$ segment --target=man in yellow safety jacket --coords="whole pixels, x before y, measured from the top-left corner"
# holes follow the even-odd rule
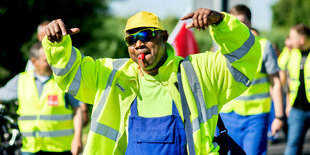
[[[184,59],[175,55],[174,49],[167,42],[168,34],[160,22],[159,18],[153,13],[142,11],[129,18],[125,30],[126,35],[125,39],[131,59],[113,59],[105,58],[94,61],[91,57],[84,57],[77,48],[73,47],[69,34],[74,34],[78,32],[78,28],[67,29],[61,19],[52,21],[46,28],[47,37],[43,41],[43,46],[46,52],[47,59],[52,67],[55,77],[61,88],[68,92],[80,100],[87,103],[94,103],[90,130],[84,154],[186,154],[218,154],[219,146],[213,142],[213,138],[218,118],[218,113],[224,104],[242,93],[250,84],[257,68],[260,52],[260,46],[250,31],[235,18],[227,14],[205,9],[199,9],[181,18],[183,20],[192,18],[193,22],[186,27],[205,30],[209,25],[211,35],[221,47],[221,51],[216,53],[210,52],[192,55]],[[180,94],[177,86],[182,82],[190,114],[190,121],[184,123],[190,123],[191,133],[185,132],[183,121],[187,111],[182,108]],[[177,77],[178,69],[181,73],[181,81],[178,82]],[[193,80],[193,74],[197,74],[197,79]],[[187,81],[194,82],[194,86]],[[197,97],[197,90],[201,95]],[[179,70],[180,60],[182,63]]]
[[[249,89],[240,96],[235,99],[224,106],[221,112],[221,116],[230,136],[243,148],[246,153],[251,155],[258,154],[265,154],[267,150],[267,134],[269,114],[271,106],[271,98],[269,93],[270,85],[272,86],[274,107],[275,107],[275,118],[272,123],[271,128],[273,135],[281,129],[283,123],[284,115],[281,90],[281,85],[279,75],[280,68],[278,67],[276,55],[271,43],[265,38],[256,37],[261,46],[261,52],[262,56],[259,62],[259,65],[252,84]],[[248,27],[251,28],[251,11],[246,5],[236,5],[231,9],[230,13],[235,16]]]
[[[22,146],[21,150],[23,155],[50,154],[59,154],[64,155],[73,154],[75,155],[80,153],[82,149],[82,143],[81,139],[82,129],[82,112],[78,101],[70,95],[61,90],[52,76],[52,71],[47,62],[41,43],[38,42],[33,45],[30,51],[30,59],[34,66],[34,70],[30,70],[19,74],[12,79],[2,88],[0,88],[0,101],[9,101],[18,99],[18,106],[17,113],[19,114],[18,121],[18,125],[22,135]]]
[[[290,53],[289,60],[287,65],[287,69],[289,73],[288,80],[289,91],[288,92],[288,98],[286,108],[286,113],[288,120],[288,132],[287,143],[285,151],[285,155],[298,154],[302,154],[302,150],[305,137],[307,131],[309,127],[310,113],[310,56],[310,29],[303,24],[299,24],[291,27],[289,34],[289,38],[292,43],[293,48]]]

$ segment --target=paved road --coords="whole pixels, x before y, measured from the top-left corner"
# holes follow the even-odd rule
[[[284,133],[281,132],[279,136],[280,138],[279,143],[274,144],[270,144],[269,142],[268,148],[267,155],[282,155],[284,154],[284,150],[286,145],[286,143],[284,139]],[[308,130],[305,141],[303,148],[303,155],[310,155],[310,131]]]

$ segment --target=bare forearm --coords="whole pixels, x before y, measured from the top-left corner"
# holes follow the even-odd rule
[[[284,115],[283,112],[283,102],[281,90],[281,85],[280,78],[275,77],[274,79],[273,77],[273,90],[272,88],[273,94],[273,99],[275,110],[275,116],[278,117],[282,117]]]
[[[75,108],[75,114],[73,120],[74,118],[74,129],[75,127],[74,132],[75,130],[74,138],[71,144],[71,151],[72,155],[77,155],[81,152],[83,147],[82,140],[81,141],[82,137],[82,121],[83,117],[82,114],[82,110],[80,106],[79,106]]]
[[[82,133],[82,125],[83,119],[82,110],[80,106],[76,108],[75,109],[75,114],[73,120],[74,118],[74,129],[75,133],[74,138],[81,139]]]

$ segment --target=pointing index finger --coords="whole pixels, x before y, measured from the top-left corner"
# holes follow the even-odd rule
[[[181,20],[185,20],[193,17],[194,13],[194,12],[191,13],[186,15],[181,18]]]

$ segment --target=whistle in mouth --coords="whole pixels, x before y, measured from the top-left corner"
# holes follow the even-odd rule
[[[145,58],[145,54],[141,53],[143,54],[139,54],[138,57],[138,59],[143,60]]]

